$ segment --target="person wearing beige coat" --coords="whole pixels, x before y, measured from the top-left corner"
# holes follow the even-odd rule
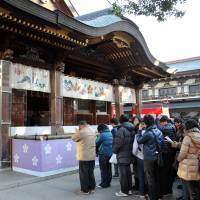
[[[198,128],[198,124],[195,120],[191,119],[185,123],[186,134],[184,138],[182,143],[180,152],[177,159],[179,162],[178,172],[178,176],[185,181],[186,184],[190,194],[190,200],[200,200],[200,174],[199,170],[200,146],[200,131]]]
[[[79,128],[73,136],[72,134],[72,140],[76,142],[76,145],[77,159],[79,162],[79,174],[81,189],[81,194],[88,194],[94,191],[96,186],[96,184],[94,174],[95,163],[96,151],[96,137],[95,133],[87,123],[86,121],[81,121],[79,124]]]

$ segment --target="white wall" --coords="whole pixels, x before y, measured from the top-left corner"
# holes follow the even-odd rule
[[[51,135],[51,126],[35,126],[31,127],[11,127],[10,136],[20,135],[20,136],[37,135]],[[64,132],[64,134],[70,134],[75,133],[78,126],[63,126]],[[96,133],[97,129],[97,125],[91,125],[91,127]],[[113,126],[109,125],[110,130],[113,128],[111,127]]]
[[[194,84],[195,83],[195,79],[189,79],[185,81],[184,85],[190,84]]]

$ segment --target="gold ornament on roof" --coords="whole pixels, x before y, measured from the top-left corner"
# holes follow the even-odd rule
[[[7,49],[3,52],[0,52],[0,59],[13,59],[13,55],[14,53],[12,49]]]
[[[127,41],[117,36],[114,36],[113,39],[114,44],[115,43],[118,48],[129,48],[130,47],[130,43]]]
[[[49,2],[49,0],[40,0],[41,2],[41,3],[45,4]]]

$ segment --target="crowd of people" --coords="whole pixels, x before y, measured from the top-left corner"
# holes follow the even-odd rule
[[[198,121],[195,119],[189,118],[183,121],[182,119],[174,119],[173,121],[166,116],[157,117],[156,119],[151,115],[145,115],[142,119],[136,116],[130,119],[126,115],[121,115],[119,121],[115,118],[111,119],[112,130],[107,124],[101,124],[97,126],[98,135],[93,131],[86,121],[79,122],[79,130],[71,137],[77,144],[77,158],[79,161],[79,173],[81,189],[81,194],[87,194],[94,193],[96,188],[107,188],[111,186],[112,178],[119,177],[120,187],[120,191],[115,193],[116,196],[125,197],[132,195],[137,195],[140,199],[159,200],[173,193],[173,185],[178,179],[180,183],[179,188],[182,192],[180,197],[173,196],[179,200],[200,200],[200,131]],[[101,182],[96,186],[94,172],[95,164],[95,160],[98,155],[101,178]],[[112,177],[112,163],[114,163],[113,169],[114,173]],[[112,161],[116,158],[115,162]]]

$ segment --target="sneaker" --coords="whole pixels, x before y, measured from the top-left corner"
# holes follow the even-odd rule
[[[97,185],[96,188],[104,188],[100,185]]]
[[[113,175],[113,178],[118,178],[119,176],[120,175],[117,174]]]
[[[115,195],[119,197],[127,197],[128,195],[120,191],[118,192],[116,192]]]
[[[128,195],[132,195],[133,194],[132,190],[129,190],[128,193]]]

